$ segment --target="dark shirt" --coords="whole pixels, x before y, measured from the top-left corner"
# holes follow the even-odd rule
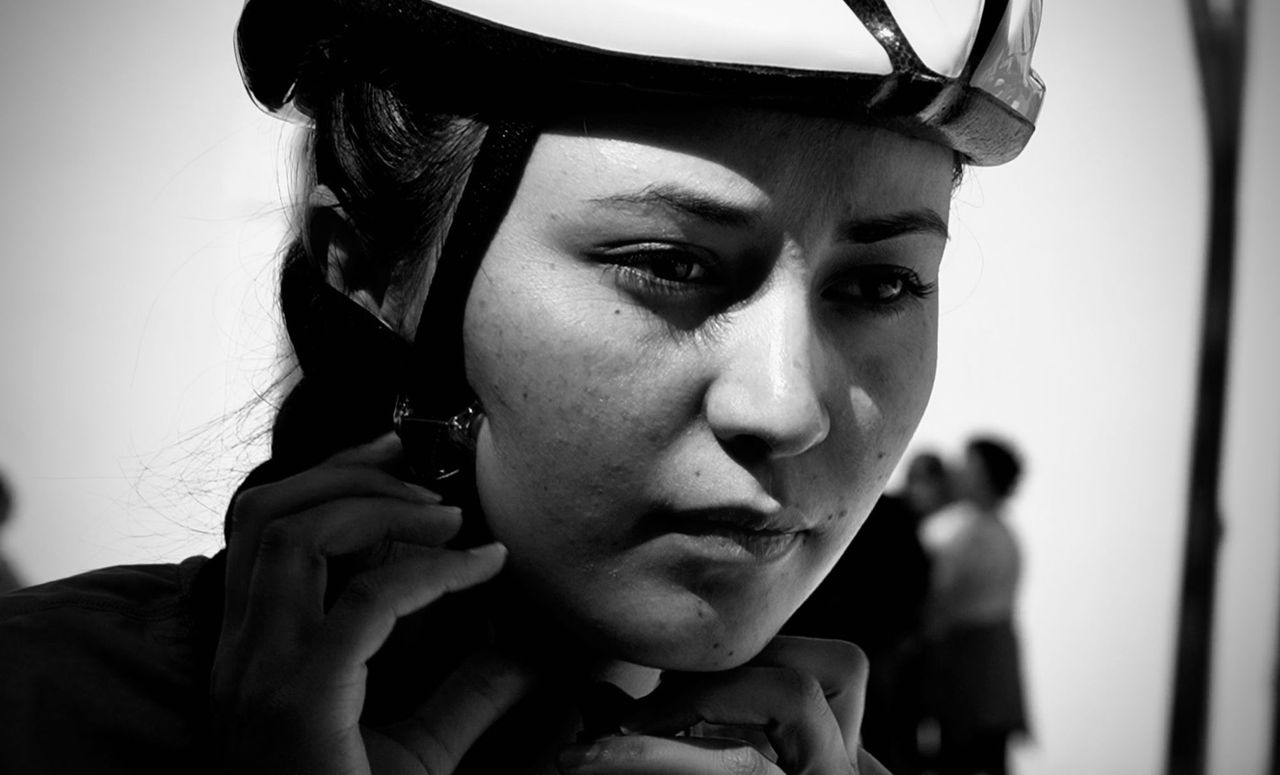
[[[221,563],[195,556],[178,564],[122,566],[103,569],[24,589],[0,597],[0,696],[5,697],[6,719],[0,726],[0,760],[6,773],[187,773],[208,771],[211,749],[208,743],[208,679],[217,624],[217,591],[221,585]]]
[[[918,515],[899,497],[886,495],[879,500],[846,551],[831,572],[788,622],[782,631],[788,634],[845,640],[857,644],[875,660],[876,656],[918,632],[929,583],[929,561],[917,537]]]

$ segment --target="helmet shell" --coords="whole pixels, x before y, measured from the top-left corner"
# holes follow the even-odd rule
[[[238,29],[238,51],[245,84],[259,105],[274,113],[310,116],[325,81],[310,74],[338,67],[411,86],[447,110],[513,115],[534,114],[647,94],[721,100],[858,119],[945,144],[976,165],[1000,164],[1017,156],[1030,138],[1045,88],[1030,64],[1040,20],[1040,0],[767,0],[283,0],[247,0]]]

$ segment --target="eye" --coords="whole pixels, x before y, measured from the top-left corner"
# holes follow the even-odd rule
[[[718,281],[717,265],[714,257],[704,251],[677,244],[649,243],[610,248],[598,258],[617,274],[619,283],[629,290],[645,293],[660,293],[674,295],[696,292]]]
[[[677,251],[665,250],[648,254],[640,260],[629,265],[633,268],[645,269],[658,279],[670,282],[683,283],[696,283],[704,280],[708,274],[707,268],[696,261],[692,256]]]
[[[856,268],[840,275],[827,285],[823,292],[823,297],[841,304],[846,304],[873,311],[890,311],[909,300],[928,298],[936,291],[936,283],[924,283],[915,272],[904,267],[889,265],[874,265]]]

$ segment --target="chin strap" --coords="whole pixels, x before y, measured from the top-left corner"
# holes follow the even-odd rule
[[[437,264],[415,334],[407,387],[397,399],[393,420],[417,475],[435,482],[460,472],[470,458],[481,409],[466,378],[462,334],[466,302],[479,265],[511,203],[540,130],[534,123],[500,119],[489,123],[463,191]]]

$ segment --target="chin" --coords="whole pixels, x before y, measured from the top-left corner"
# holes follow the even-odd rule
[[[598,643],[599,647],[624,661],[664,670],[692,672],[705,672],[725,670],[740,666],[756,656],[775,636],[785,618],[760,616],[757,610],[750,619],[727,617],[701,599],[695,599],[690,606],[664,605],[665,612],[682,614],[658,619],[651,617],[625,617],[626,626],[610,632]]]

